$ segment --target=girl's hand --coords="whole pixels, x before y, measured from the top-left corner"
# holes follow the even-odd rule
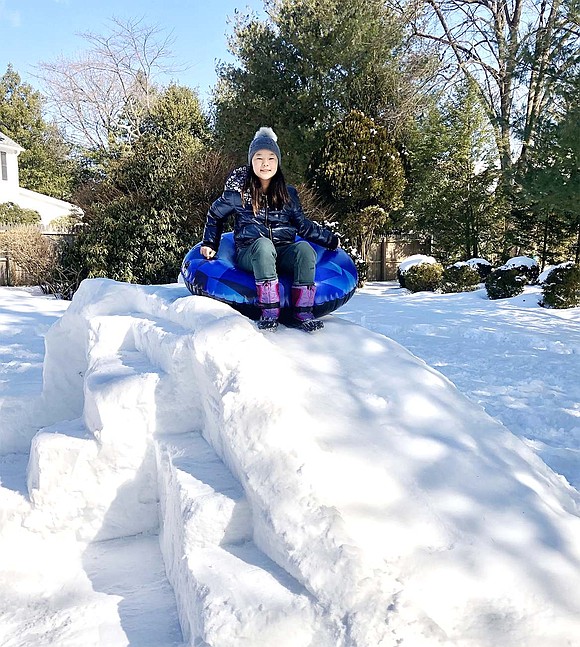
[[[201,252],[202,256],[208,260],[210,260],[215,257],[216,253],[211,247],[207,246],[202,246],[200,249],[200,254]]]

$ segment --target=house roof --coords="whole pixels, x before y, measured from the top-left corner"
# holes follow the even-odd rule
[[[13,150],[19,153],[26,150],[18,144],[13,140],[1,131],[0,132],[0,148]]]

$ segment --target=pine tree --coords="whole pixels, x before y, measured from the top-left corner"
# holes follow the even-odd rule
[[[223,65],[218,69],[219,80],[214,99],[216,128],[220,142],[229,150],[239,153],[242,162],[249,142],[259,125],[271,125],[283,143],[283,165],[293,180],[302,181],[313,153],[321,148],[324,134],[352,110],[359,110],[387,127],[396,138],[412,116],[402,105],[416,91],[402,70],[406,64],[398,57],[397,48],[401,42],[401,26],[380,0],[272,0],[267,2],[268,18],[263,20],[250,16],[239,17],[229,45],[237,63]]]
[[[540,258],[542,265],[572,258],[580,262],[580,101],[577,96],[580,89],[580,79],[575,79],[555,104],[554,109],[545,115],[533,147],[529,150],[526,168],[519,178],[519,202],[521,206],[517,242],[527,244]]]
[[[435,103],[418,125],[410,152],[410,178],[405,200],[407,225],[433,237],[433,252],[446,261],[498,255],[502,232],[497,205],[494,201],[493,189],[498,175],[494,166],[495,149],[491,143],[489,124],[473,90],[467,82],[456,89],[450,100],[438,107]]]
[[[387,227],[390,213],[402,206],[401,199],[406,182],[404,170],[400,155],[387,133],[386,129],[359,111],[352,111],[326,134],[318,163],[312,171],[312,182],[339,215],[344,232],[352,240],[356,241],[357,247],[365,260],[376,234]]]

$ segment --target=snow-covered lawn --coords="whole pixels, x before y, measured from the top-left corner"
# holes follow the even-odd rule
[[[509,300],[489,302],[483,290],[459,295],[410,294],[391,283],[370,284],[326,321],[325,331],[310,336],[287,328],[267,336],[225,305],[189,295],[182,286],[132,286],[99,280],[86,282],[70,306],[24,289],[0,288],[0,639],[1,647],[178,647],[250,647],[276,644],[281,647],[579,647],[580,643],[580,362],[580,308],[557,312],[539,308],[537,287]]]
[[[542,290],[536,286],[527,286],[523,295],[503,300],[489,301],[483,288],[471,293],[454,294],[408,293],[395,282],[367,284],[337,314],[397,341],[449,378],[462,392],[524,440],[557,472],[580,490],[580,308],[561,310],[547,309],[537,306]]]

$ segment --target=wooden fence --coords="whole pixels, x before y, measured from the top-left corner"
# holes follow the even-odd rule
[[[25,272],[15,264],[15,262],[11,260],[8,253],[2,252],[0,250],[0,286],[6,286],[29,285],[29,278]]]
[[[395,280],[398,266],[403,259],[414,254],[430,254],[430,241],[413,238],[403,235],[399,235],[383,239],[374,244],[371,248],[368,260],[368,268],[367,279],[370,281],[376,281]]]

